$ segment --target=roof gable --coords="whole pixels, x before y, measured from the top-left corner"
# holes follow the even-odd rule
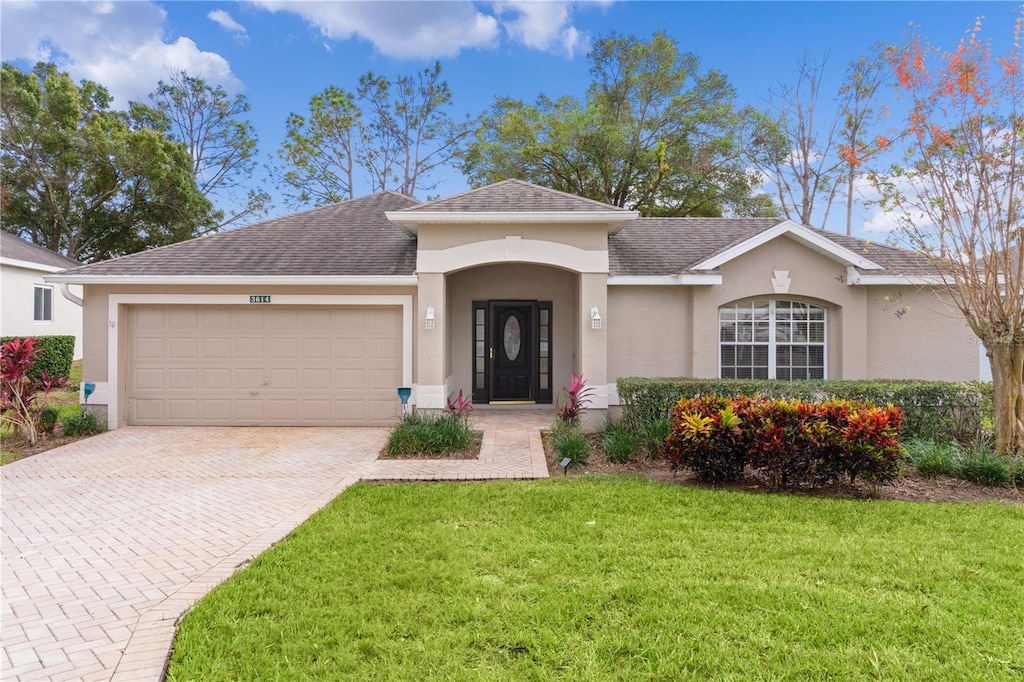
[[[421,224],[466,224],[494,223],[506,224],[529,223],[566,224],[603,224],[608,226],[609,233],[617,232],[622,226],[639,217],[637,212],[517,180],[510,179],[453,196],[406,209],[388,213],[388,219],[415,234]]]
[[[811,229],[786,220],[733,243],[691,265],[689,269],[698,271],[713,270],[734,259],[768,242],[783,236],[789,237],[813,250],[841,263],[863,270],[883,270],[884,268],[863,255],[838,243],[823,232]]]

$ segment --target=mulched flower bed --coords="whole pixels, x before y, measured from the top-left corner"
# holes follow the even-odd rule
[[[948,477],[926,478],[906,466],[899,478],[891,484],[876,487],[858,482],[826,488],[772,488],[756,477],[749,476],[742,482],[720,488],[756,492],[773,492],[856,499],[870,498],[916,502],[961,502],[972,503],[996,501],[1009,503],[1024,504],[1024,490],[1008,487],[992,487]],[[698,481],[692,472],[682,470],[673,473],[668,461],[643,457],[621,464],[608,460],[601,448],[599,438],[592,434],[592,454],[586,464],[569,467],[567,474],[558,466],[559,459],[550,447],[546,433],[543,438],[550,476],[634,475],[669,484],[704,487],[711,487]]]

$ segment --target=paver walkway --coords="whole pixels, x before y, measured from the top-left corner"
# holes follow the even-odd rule
[[[159,680],[173,638],[175,622],[186,609],[243,564],[273,544],[357,480],[410,480],[547,477],[538,429],[550,422],[551,411],[479,410],[472,421],[485,432],[481,459],[468,461],[374,461],[387,435],[383,428],[123,428],[1,467],[2,507],[0,641],[0,677],[4,680]]]

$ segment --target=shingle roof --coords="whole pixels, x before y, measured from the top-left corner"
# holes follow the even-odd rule
[[[552,211],[566,212],[595,211],[626,211],[618,207],[514,179],[509,179],[497,183],[442,199],[437,200],[404,210],[403,213],[413,214],[435,212],[529,212]]]
[[[33,244],[5,231],[0,231],[0,254],[5,258],[65,269],[76,267],[80,264],[76,261],[37,245]]]
[[[416,262],[416,239],[387,220],[384,211],[398,210],[417,204],[417,199],[390,192],[384,192],[353,200],[260,222],[225,232],[77,268],[66,274],[83,275],[150,275],[173,276],[223,275],[332,276],[385,275],[410,275],[414,273]]]
[[[695,265],[738,244],[779,223],[778,218],[641,218],[626,226],[616,234],[609,236],[610,275],[669,275],[685,273]],[[903,275],[927,275],[936,273],[927,258],[909,251],[862,239],[825,231],[814,231],[839,245],[882,266],[884,274]],[[883,274],[876,270],[871,274]]]
[[[776,218],[641,218],[627,225],[616,234],[609,236],[610,275],[669,275],[683,273],[694,264],[733,244],[751,237],[761,231],[779,223]]]

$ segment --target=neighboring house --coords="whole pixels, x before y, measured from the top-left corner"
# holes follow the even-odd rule
[[[395,193],[382,193],[64,272],[47,280],[84,285],[86,348],[83,379],[97,383],[92,405],[105,406],[110,428],[128,424],[388,425],[400,411],[396,387],[413,387],[413,405],[438,409],[460,389],[479,403],[551,403],[576,371],[595,389],[592,408],[616,406],[615,379],[627,376],[894,378],[967,380],[979,377],[978,347],[955,311],[943,304],[928,263],[908,252],[775,219],[638,218],[637,213],[517,181],[506,181],[427,204]]]
[[[80,286],[69,286],[70,294],[80,300],[76,303],[62,295],[60,286],[44,281],[44,275],[78,267],[79,262],[25,241],[9,233],[0,231],[0,336],[30,336],[73,335],[76,339],[74,359],[82,359],[82,308],[80,303],[82,291]]]

